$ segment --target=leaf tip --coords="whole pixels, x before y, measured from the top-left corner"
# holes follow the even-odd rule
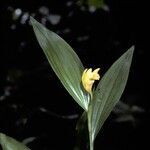
[[[133,55],[133,53],[135,48],[134,44],[133,46],[131,46],[127,52],[131,54],[129,55]]]
[[[33,26],[34,23],[36,23],[36,21],[31,15],[30,18],[30,22]]]
[[[133,54],[135,47],[134,45],[130,47],[129,50],[132,54]]]
[[[4,136],[4,134],[0,132],[0,138]]]
[[[2,133],[0,133],[0,144],[2,144],[4,142],[6,135]]]
[[[132,60],[133,55],[135,47],[134,46],[134,45],[131,47],[126,51],[124,57],[125,55],[125,59],[130,60]]]

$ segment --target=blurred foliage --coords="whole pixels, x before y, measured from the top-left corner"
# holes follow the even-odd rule
[[[31,150],[28,148],[23,144],[10,137],[5,135],[6,134],[0,133],[0,143],[2,147],[2,150]]]
[[[98,8],[99,8],[103,7],[104,3],[104,0],[80,0],[81,4],[86,4],[90,7],[93,7],[91,6]]]

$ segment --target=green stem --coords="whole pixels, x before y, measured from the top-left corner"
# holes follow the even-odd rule
[[[92,137],[93,136],[89,133],[90,146],[90,150],[94,150],[94,145]]]
[[[90,150],[94,150],[94,143],[92,133],[91,121],[90,117],[89,113],[90,115],[90,112],[88,112],[88,124],[89,138]]]

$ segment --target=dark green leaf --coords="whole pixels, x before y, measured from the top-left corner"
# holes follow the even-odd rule
[[[0,133],[0,143],[2,147],[2,150],[31,150],[28,148],[23,144],[10,137],[5,135],[6,134]]]
[[[86,149],[87,146],[89,142],[88,130],[87,117],[87,113],[85,110],[79,119],[76,126],[77,133],[76,136],[77,142],[76,147],[78,147],[78,149]]]
[[[51,66],[58,77],[64,86],[77,103],[85,110],[87,110],[88,104],[88,95],[85,94],[82,89],[80,83],[81,85],[81,78],[84,68],[80,60],[77,55],[73,50],[63,39],[53,32],[45,28],[42,24],[38,23],[35,19],[31,18],[31,22],[33,26],[37,39],[47,58]]]
[[[106,73],[99,83],[94,93],[93,99],[90,105],[89,112],[89,118],[91,126],[92,136],[93,140],[95,138],[102,126],[105,121],[109,115],[113,108],[119,100],[123,92],[127,81],[131,63],[132,59],[133,51],[134,51],[134,47],[131,47],[128,51],[121,56],[111,67]]]
[[[79,133],[79,130],[84,130],[86,128],[87,120],[87,113],[88,112],[84,111],[78,121],[76,127],[76,129]]]

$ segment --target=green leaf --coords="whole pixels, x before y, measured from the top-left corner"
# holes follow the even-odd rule
[[[121,56],[110,68],[106,73],[102,79],[100,81],[94,93],[93,99],[90,105],[88,114],[89,118],[90,130],[92,134],[92,139],[94,140],[100,129],[114,107],[119,100],[124,90],[128,77],[131,63],[134,49],[134,47],[131,47],[128,51]]]
[[[10,137],[5,135],[6,134],[0,133],[0,143],[2,147],[2,150],[31,150],[23,144]]]
[[[87,120],[87,113],[88,112],[84,111],[78,121],[76,125],[76,129],[79,133],[81,131],[79,130],[84,130],[86,128]]]
[[[51,66],[58,77],[66,89],[78,104],[85,110],[87,110],[88,105],[88,101],[89,95],[88,95],[82,90],[81,83],[81,78],[84,68],[78,56],[77,55],[70,46],[70,45],[66,43],[63,39],[53,32],[47,29],[41,24],[31,17],[31,22],[36,36],[38,41],[46,56]]]
[[[87,113],[88,112],[84,111],[78,121],[76,125],[76,128],[77,132],[76,136],[77,142],[76,140],[77,144],[76,142],[76,148],[78,148],[78,150],[82,149],[86,149],[87,145],[88,147],[89,141],[88,130],[87,117]]]

